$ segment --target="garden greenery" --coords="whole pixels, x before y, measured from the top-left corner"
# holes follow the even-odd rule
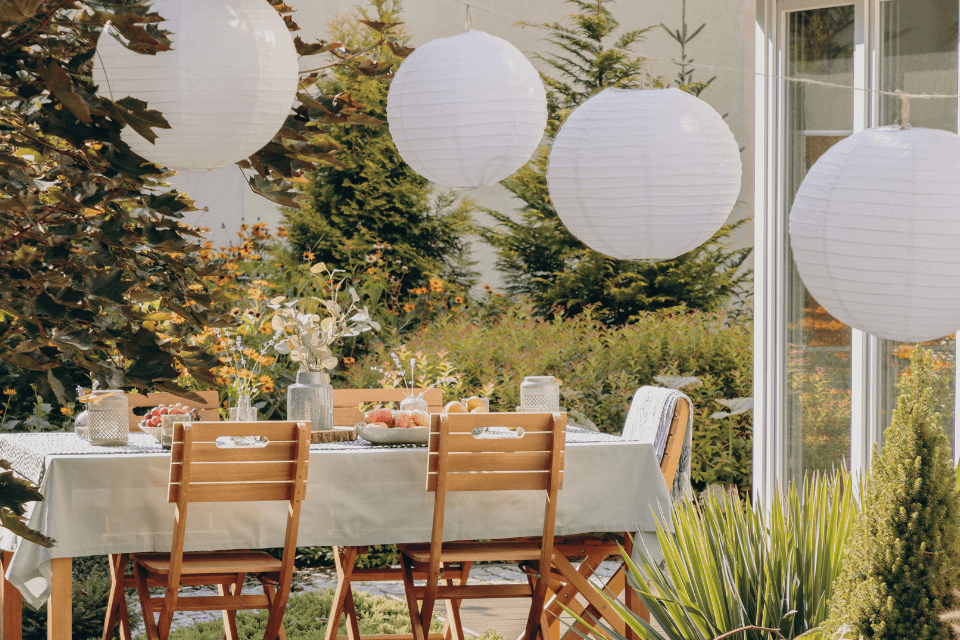
[[[951,625],[941,617],[956,601],[955,590],[960,583],[960,493],[950,447],[942,426],[934,389],[936,378],[932,355],[919,344],[912,352],[910,370],[900,379],[897,405],[891,426],[884,433],[885,444],[874,458],[864,498],[863,514],[848,545],[847,558],[831,604],[831,616],[825,627],[827,633],[847,632],[850,636],[893,640],[902,638],[953,639]]]
[[[340,67],[319,85],[327,95],[346,95],[363,106],[359,111],[380,123],[358,128],[350,124],[330,124],[322,138],[337,151],[337,163],[320,167],[303,187],[306,198],[301,210],[286,209],[285,219],[295,251],[338,266],[377,255],[379,249],[388,248],[404,290],[424,285],[431,276],[468,284],[474,275],[469,268],[466,234],[470,229],[470,201],[457,202],[449,193],[435,193],[429,182],[408,166],[399,156],[386,123],[386,102],[392,74],[369,76],[348,67]],[[365,26],[372,20],[388,25],[400,21],[400,0],[370,0],[371,7],[359,6],[348,16],[331,21],[331,36],[354,50],[374,49],[380,61],[397,65],[402,61],[395,51],[407,44],[408,37],[402,25],[392,29],[393,40],[378,45],[378,34]]]
[[[732,232],[744,222],[724,226],[708,243],[674,259],[655,262],[636,262],[609,258],[584,246],[564,228],[550,200],[545,177],[550,146],[542,146],[525,166],[501,183],[524,203],[518,215],[485,210],[499,224],[496,228],[481,230],[481,237],[498,251],[497,268],[504,273],[508,292],[530,297],[541,314],[547,315],[556,307],[573,316],[592,306],[596,318],[608,324],[624,324],[638,313],[682,306],[690,309],[713,310],[724,307],[740,295],[751,274],[742,267],[751,250],[747,248],[735,249],[728,245]],[[577,10],[570,18],[574,24],[523,24],[546,32],[546,40],[561,53],[537,56],[554,75],[540,74],[548,93],[547,138],[551,141],[570,112],[595,94],[609,87],[636,89],[650,83],[662,87],[661,79],[650,78],[643,59],[629,52],[649,29],[626,31],[613,38],[620,25],[607,7],[614,3],[570,0]],[[688,83],[679,88],[698,94],[707,83],[694,83],[685,67],[681,72]],[[693,38],[684,27],[681,37],[684,43]]]
[[[773,637],[772,629],[788,640],[818,628],[826,620],[836,578],[844,562],[844,546],[849,542],[859,511],[854,483],[848,473],[809,475],[802,486],[791,485],[785,492],[778,489],[769,511],[745,504],[735,492],[711,492],[704,495],[702,506],[691,501],[675,505],[673,512],[662,521],[656,534],[666,562],[659,566],[654,553],[639,544],[636,561],[626,558],[638,595],[662,631],[657,631],[609,595],[604,595],[641,637],[659,640],[709,640],[739,629],[754,627],[728,636],[737,640],[766,640]]]

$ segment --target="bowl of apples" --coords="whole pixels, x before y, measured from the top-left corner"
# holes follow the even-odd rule
[[[387,445],[400,444],[413,444],[424,445],[428,443],[430,418],[427,413],[419,410],[411,411],[393,411],[389,409],[376,409],[365,414],[365,422],[356,425],[359,436],[365,440],[375,444]]]
[[[138,424],[139,429],[152,436],[160,443],[162,417],[166,415],[181,415],[185,416],[183,421],[199,421],[200,417],[198,411],[180,403],[172,405],[159,405],[148,411],[143,417]]]

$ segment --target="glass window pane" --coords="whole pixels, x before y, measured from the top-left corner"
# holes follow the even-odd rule
[[[805,471],[830,468],[849,462],[851,370],[850,349],[850,329],[829,315],[806,290],[799,277],[791,253],[786,260],[789,266],[787,300],[787,394],[786,471],[789,477],[800,478]],[[787,212],[800,184],[813,163],[835,143],[853,133],[853,100],[851,90],[788,82],[785,87],[785,187]],[[787,15],[787,75],[851,86],[853,81],[854,27],[854,5],[792,12]]]
[[[880,87],[887,91],[903,90],[908,93],[929,93],[955,95],[958,91],[958,66],[957,51],[959,6],[957,0],[885,0],[880,7],[882,54],[880,60]],[[956,369],[956,350],[955,335],[924,344],[934,353],[937,370],[940,374],[935,390],[948,439],[953,442],[954,405]],[[880,359],[881,426],[884,430],[889,425],[896,402],[896,383],[909,365],[908,358],[914,345],[882,340]],[[915,126],[957,131],[957,101],[944,99],[914,100],[910,102],[910,125]],[[880,103],[880,125],[899,123],[901,110],[899,98],[884,97]]]

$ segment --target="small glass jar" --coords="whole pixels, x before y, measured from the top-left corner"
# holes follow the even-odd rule
[[[74,427],[76,435],[84,440],[89,440],[88,431],[88,413],[86,409],[77,415],[74,423]]]
[[[519,410],[529,412],[559,412],[559,383],[554,376],[527,376],[520,385],[520,405]]]
[[[165,450],[171,450],[172,446],[175,424],[183,422],[190,422],[191,418],[189,414],[165,414],[160,417],[161,423],[160,440],[161,448]]]
[[[239,396],[236,407],[230,407],[228,413],[230,422],[253,422],[258,420],[258,410],[252,406],[252,401],[249,395]]]
[[[418,410],[429,414],[429,407],[427,402],[421,395],[410,394],[400,402],[399,407],[400,411],[411,411]]]
[[[128,443],[129,431],[129,413],[128,400],[122,390],[103,390],[93,392],[94,399],[87,403],[87,419],[88,439],[91,445],[100,446],[123,446]]]

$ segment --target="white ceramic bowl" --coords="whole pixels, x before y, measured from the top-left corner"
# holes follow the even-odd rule
[[[359,436],[368,441],[375,444],[419,444],[426,445],[429,440],[429,427],[417,427],[401,429],[395,428],[372,427],[364,423],[358,423],[356,426]]]

